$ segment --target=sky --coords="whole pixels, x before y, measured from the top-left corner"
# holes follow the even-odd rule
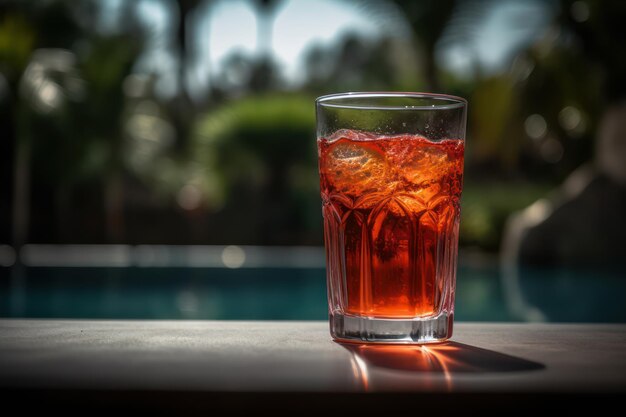
[[[284,0],[277,11],[273,26],[272,47],[274,57],[287,80],[296,83],[301,80],[302,73],[301,62],[309,47],[316,44],[327,45],[335,41],[347,32],[357,33],[365,37],[379,37],[383,30],[380,25],[358,7],[346,1],[320,0]],[[221,63],[234,51],[241,51],[252,55],[258,50],[257,37],[257,24],[254,11],[249,1],[241,0],[230,0],[217,2],[212,8],[200,30],[198,39],[200,44],[208,42],[208,47],[200,48],[199,53],[205,57],[202,62],[206,67],[206,71],[219,72]]]
[[[344,0],[283,0],[279,4],[273,25],[272,48],[273,56],[279,65],[287,83],[296,86],[303,79],[303,59],[311,46],[318,45],[329,45],[338,40],[346,33],[357,33],[365,37],[377,37],[383,34],[401,37],[409,37],[408,26],[398,23],[402,19],[387,19],[361,2]],[[517,1],[513,0],[502,0],[493,2],[476,29],[466,40],[443,44],[437,52],[438,62],[445,68],[461,76],[468,74],[478,65],[484,73],[502,71],[509,64],[511,54],[520,47],[531,42],[545,30],[553,10],[548,2],[536,0]],[[196,41],[194,48],[196,59],[190,67],[190,91],[201,92],[210,84],[210,75],[219,73],[226,58],[236,51],[251,55],[258,51],[257,36],[257,22],[252,2],[244,0],[219,0],[208,3],[199,10],[193,23]],[[163,3],[156,0],[142,0],[139,7],[140,13],[146,25],[156,33],[171,30],[170,17],[174,12]],[[173,88],[172,63],[160,44],[164,38],[157,36],[151,52],[143,65],[162,74],[161,87],[165,93]]]
[[[440,63],[445,67],[458,73],[470,71],[476,61],[486,73],[495,72],[505,70],[512,53],[542,35],[547,26],[554,11],[552,6],[544,1],[528,0],[523,1],[509,0],[502,0],[494,3],[494,7],[488,12],[483,23],[465,44],[457,43],[440,49],[439,54]]]

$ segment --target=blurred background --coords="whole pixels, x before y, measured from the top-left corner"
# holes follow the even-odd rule
[[[327,314],[322,229],[315,137],[314,98],[326,93],[363,90],[428,91],[458,95],[469,99],[469,111],[457,295],[457,320],[626,321],[626,220],[626,52],[626,2],[615,0],[422,0],[98,0],[0,0],[0,317],[264,319],[325,319]]]

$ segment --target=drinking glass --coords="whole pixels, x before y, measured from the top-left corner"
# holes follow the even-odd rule
[[[345,93],[323,96],[316,100],[318,154],[325,241],[330,331],[333,338],[345,341],[395,343],[427,343],[444,341],[452,335],[466,120],[467,101],[461,98],[447,95],[419,93]]]

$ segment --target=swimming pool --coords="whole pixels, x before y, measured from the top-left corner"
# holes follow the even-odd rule
[[[137,266],[115,267],[35,267],[16,266],[0,269],[0,317],[42,318],[141,319],[306,320],[325,320],[327,316],[325,271],[323,267],[254,267],[233,269],[224,267],[141,267]],[[626,278],[622,271],[588,271],[534,270],[523,273],[519,291],[529,305],[539,312],[534,318],[538,320],[565,322],[626,322]],[[467,263],[461,261],[458,272],[455,319],[463,321],[522,321],[527,319],[512,308],[510,290],[502,282],[497,262]]]

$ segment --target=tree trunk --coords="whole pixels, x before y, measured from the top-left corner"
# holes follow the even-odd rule
[[[105,187],[105,204],[106,230],[108,243],[122,243],[124,240],[124,217],[123,212],[124,208],[123,181],[121,174],[117,169],[108,175]]]
[[[17,251],[25,244],[28,238],[29,229],[30,207],[30,165],[32,141],[30,133],[26,130],[28,122],[21,119],[20,105],[16,105],[14,118],[17,126],[15,138],[15,150],[13,196],[12,213],[12,237],[14,249]]]
[[[10,310],[12,315],[17,317],[24,314],[26,293],[26,275],[25,268],[21,258],[21,249],[27,241],[29,232],[30,206],[30,174],[32,139],[30,132],[26,130],[27,122],[23,120],[21,108],[16,97],[13,101],[13,122],[15,126],[13,140],[15,141],[14,174],[12,212],[12,235],[13,247],[17,255],[15,265],[11,268],[10,301]]]
[[[434,45],[431,47],[427,47],[423,58],[424,60],[424,64],[425,76],[428,92],[432,92],[437,93],[441,92],[440,90],[440,86],[437,67],[435,57]]]
[[[263,9],[259,11],[257,21],[257,54],[260,59],[266,59],[271,56],[273,39],[272,40],[273,30],[273,10]]]
[[[55,199],[56,207],[57,229],[57,241],[60,243],[72,243],[71,238],[72,234],[68,231],[71,229],[72,217],[70,211],[70,206],[71,192],[70,187],[63,182],[61,184],[57,185]]]

